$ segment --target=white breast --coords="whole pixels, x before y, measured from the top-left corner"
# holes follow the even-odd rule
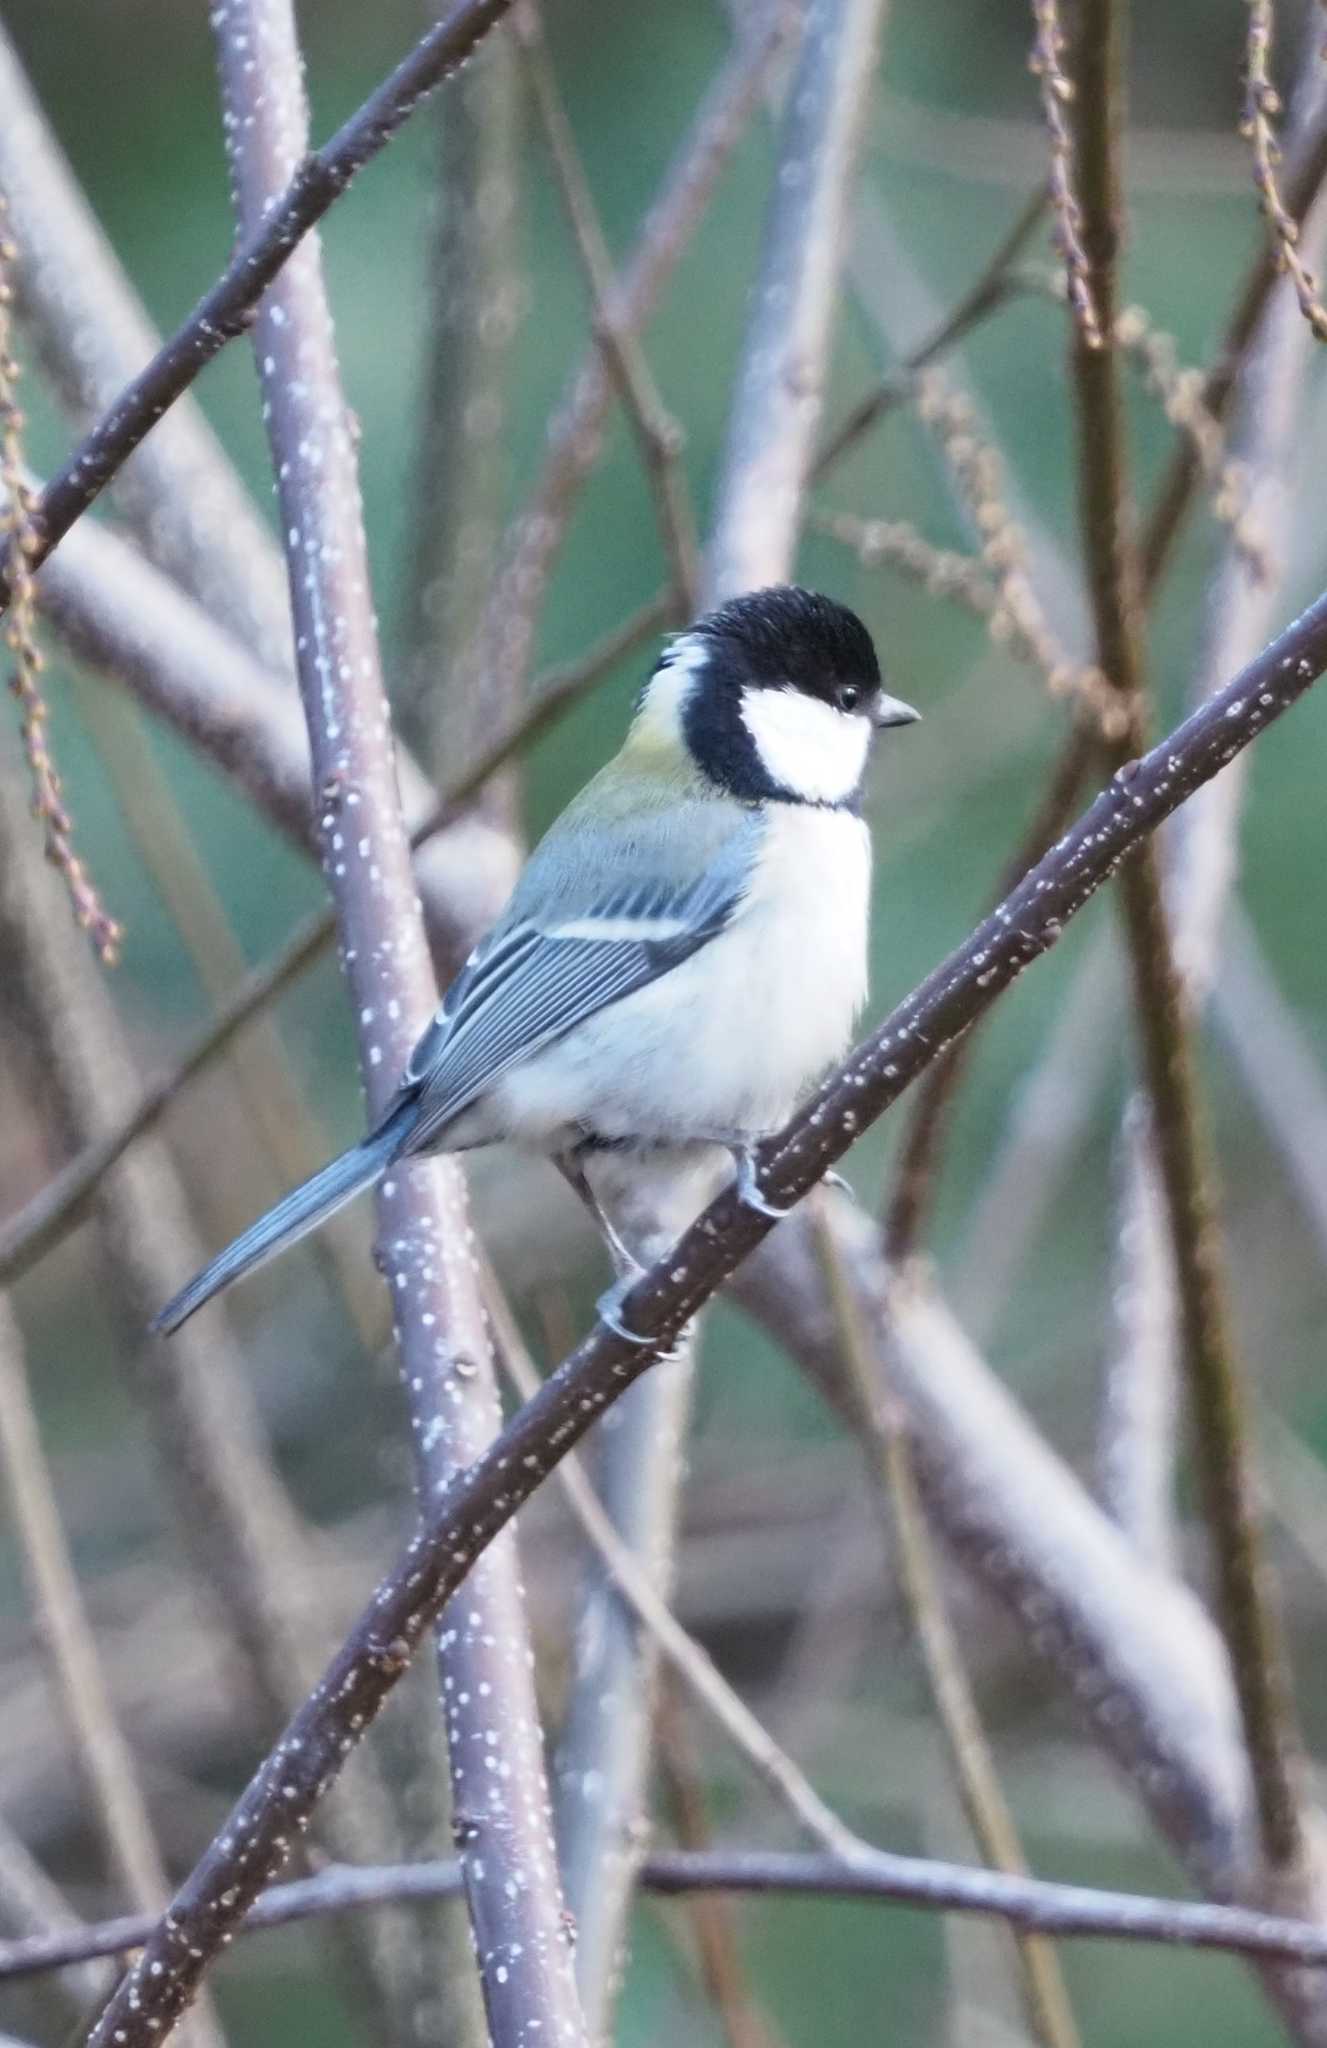
[[[729,928],[682,965],[594,1017],[501,1083],[501,1120],[516,1140],[539,1145],[576,1120],[602,1136],[657,1141],[765,1133],[779,1128],[819,1074],[845,1050],[866,992],[871,843],[864,823],[851,812],[772,803],[752,889]]]

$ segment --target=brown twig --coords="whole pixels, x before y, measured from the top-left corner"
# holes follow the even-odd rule
[[[1082,211],[1075,185],[1074,146],[1068,110],[1078,90],[1065,71],[1063,58],[1066,41],[1060,18],[1059,0],[1033,0],[1035,36],[1029,67],[1039,81],[1043,107],[1050,136],[1050,186],[1056,222],[1056,238],[1064,264],[1069,301],[1084,346],[1095,349],[1103,345],[1102,326],[1087,251],[1084,245]]]
[[[777,0],[752,38],[740,41],[704,95],[643,222],[632,253],[621,267],[620,289],[610,308],[617,333],[642,333],[745,130],[804,5],[804,0]],[[550,422],[544,459],[533,489],[508,528],[488,604],[482,651],[484,665],[500,673],[524,675],[528,669],[542,598],[569,525],[577,496],[594,465],[614,388],[600,348],[595,347],[570,376]]]
[[[514,12],[514,29],[520,40],[535,104],[591,300],[594,334],[628,413],[655,499],[657,519],[672,579],[674,623],[693,618],[697,608],[700,576],[695,516],[682,466],[683,434],[666,407],[639,336],[618,316],[617,307],[623,296],[547,46],[537,0],[519,0]]]
[[[32,568],[39,552],[34,499],[24,472],[22,438],[24,422],[17,391],[19,371],[12,334],[13,273],[18,251],[9,234],[7,201],[0,190],[0,574],[13,594],[5,640],[13,659],[8,685],[19,706],[21,731],[33,790],[33,811],[41,826],[46,856],[62,875],[76,921],[87,932],[104,966],[116,965],[124,931],[106,909],[86,866],[73,847],[73,826],[48,742],[48,709],[40,682],[44,661],[35,633],[36,606]]]
[[[853,1854],[858,1841],[820,1797],[792,1758],[780,1747],[727,1682],[704,1647],[677,1621],[648,1565],[621,1536],[577,1456],[571,1454],[556,1467],[560,1487],[580,1527],[606,1569],[615,1597],[628,1605],[690,1695],[746,1760],[779,1802],[813,1841],[837,1854]],[[522,1401],[535,1397],[541,1383],[506,1302],[490,1276],[485,1296],[502,1364]]]
[[[691,1897],[691,1925],[699,1971],[727,2048],[782,2048],[782,2040],[756,1998],[741,1951],[738,1925],[732,1902],[715,1895]],[[708,1852],[714,1844],[698,1757],[693,1752],[681,1702],[673,1685],[661,1688],[656,1723],[659,1763],[678,1845],[687,1852]]]
[[[912,393],[914,375],[964,339],[971,330],[1023,290],[1013,267],[1044,215],[1049,195],[1044,185],[1033,192],[977,277],[927,338],[908,353],[898,371],[883,379],[855,405],[821,444],[811,474],[811,483],[818,483],[868,433],[887,412],[907,402]]]
[[[1241,1370],[1235,1357],[1184,996],[1171,954],[1157,850],[1149,844],[1124,868],[1121,897],[1134,975],[1135,1007],[1175,1262],[1187,1376],[1220,1586],[1220,1607],[1231,1650],[1258,1794],[1265,1849],[1272,1870],[1288,1874],[1299,1868],[1302,1851],[1293,1721],[1278,1629],[1262,1564]],[[1140,744],[1146,723],[1138,561],[1133,542],[1115,325],[1116,258],[1121,231],[1120,126],[1123,116],[1123,11],[1117,0],[1086,0],[1081,14],[1077,118],[1084,238],[1102,332],[1098,347],[1079,337],[1072,356],[1080,429],[1082,521],[1100,664],[1130,715],[1126,739],[1106,743],[1105,756],[1115,767]]]
[[[813,1220],[841,1353],[866,1439],[872,1473],[894,1541],[898,1575],[961,1802],[982,1859],[989,1867],[1024,1876],[1028,1867],[1013,1814],[1005,1796],[946,1601],[907,1433],[893,1389],[880,1378],[862,1319],[862,1305],[851,1284],[823,1200],[816,1203]],[[1027,2019],[1042,2048],[1078,2048],[1080,2038],[1055,1948],[1039,1936],[1015,1936]]]
[[[1305,265],[1299,246],[1300,222],[1288,208],[1280,190],[1277,172],[1281,154],[1275,132],[1275,120],[1281,109],[1281,100],[1270,79],[1270,59],[1273,37],[1273,0],[1247,0],[1246,83],[1242,128],[1253,153],[1255,186],[1274,246],[1276,267],[1290,277],[1300,310],[1318,340],[1327,340],[1327,313],[1318,294],[1317,280]]]
[[[1121,1308],[1119,1339],[1107,1363],[1099,1461],[1104,1497],[1125,1526],[1157,1556],[1172,1551],[1178,1423],[1178,1333],[1173,1264],[1158,1198],[1155,1140],[1145,1106],[1136,1102],[1127,1109],[1122,1139],[1126,1178],[1115,1292]],[[1192,697],[1198,702],[1215,687],[1223,664],[1251,657],[1271,629],[1281,581],[1270,566],[1288,559],[1294,531],[1286,479],[1301,432],[1304,387],[1313,353],[1313,336],[1288,293],[1271,298],[1245,352],[1231,396],[1229,440],[1243,479],[1242,496],[1272,548],[1268,572],[1251,581],[1236,528],[1210,579]],[[1195,1014],[1204,1006],[1215,975],[1225,910],[1234,884],[1245,779],[1240,766],[1202,795],[1169,839],[1166,881],[1176,963]],[[1327,103],[1317,25],[1309,26],[1302,88],[1296,93],[1296,125]],[[1304,248],[1315,260],[1327,233],[1327,207],[1317,203],[1304,221]]]
[[[1269,238],[1263,243],[1243,279],[1216,359],[1206,378],[1204,395],[1207,411],[1219,424],[1224,420],[1239,369],[1280,276],[1274,245]],[[1161,579],[1193,497],[1200,470],[1192,444],[1186,441],[1175,449],[1158,490],[1139,546],[1143,594],[1149,598]],[[1284,183],[1285,208],[1292,223],[1302,226],[1327,175],[1327,106],[1311,88],[1292,107],[1291,161]],[[1311,82],[1320,60],[1311,22],[1307,73]]]
[[[268,290],[258,311],[254,339],[289,565],[298,668],[319,805],[318,834],[338,927],[370,1115],[381,1117],[436,1000],[399,798],[373,612],[353,438],[341,385],[317,245],[308,242]],[[497,2048],[539,2039],[572,2047],[586,2039],[575,1993],[550,1830],[541,1738],[514,1542],[510,1537],[490,1553],[464,1604],[439,1619],[438,1650],[457,1840],[490,2031]],[[379,1261],[391,1294],[423,1513],[495,1436],[499,1412],[474,1258],[465,1253],[470,1227],[460,1166],[439,1161],[402,1166],[381,1187]],[[213,14],[229,157],[241,234],[257,233],[306,141],[307,117],[298,39],[290,0],[232,0]]]
[[[289,1845],[400,1677],[425,1627],[461,1584],[481,1552],[606,1407],[645,1372],[733,1268],[763,1240],[772,1226],[727,1190],[633,1290],[623,1309],[649,1341],[632,1346],[601,1326],[577,1348],[474,1466],[454,1480],[368,1608],[180,1891],[93,2033],[92,2048],[139,2048],[162,2037],[193,1995],[207,1966],[282,1862]],[[768,1152],[761,1179],[770,1201],[784,1206],[800,1198],[950,1041],[979,1017],[1030,962],[1051,946],[1069,920],[1141,840],[1301,696],[1327,664],[1327,600],[1324,595],[1221,693],[1109,786],[1024,882],[832,1076]],[[1174,1788],[1156,1784],[1159,1799]]]

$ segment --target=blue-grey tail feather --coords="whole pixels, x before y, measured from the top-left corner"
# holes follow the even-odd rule
[[[404,1119],[399,1111],[366,1139],[338,1157],[282,1199],[203,1268],[152,1320],[152,1331],[170,1335],[218,1292],[297,1242],[379,1178],[401,1146]]]

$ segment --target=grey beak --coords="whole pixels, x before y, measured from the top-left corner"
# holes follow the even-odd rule
[[[882,693],[875,700],[869,713],[871,724],[878,729],[902,726],[921,720],[921,714],[914,708],[898,699]]]

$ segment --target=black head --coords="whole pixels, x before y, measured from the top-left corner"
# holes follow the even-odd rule
[[[742,595],[699,619],[672,647],[661,665],[665,673],[683,670],[692,680],[682,711],[683,733],[692,755],[708,777],[743,799],[852,806],[857,803],[872,727],[909,722],[918,715],[883,692],[878,659],[869,633],[856,614],[829,598],[796,586],[775,586]]]

